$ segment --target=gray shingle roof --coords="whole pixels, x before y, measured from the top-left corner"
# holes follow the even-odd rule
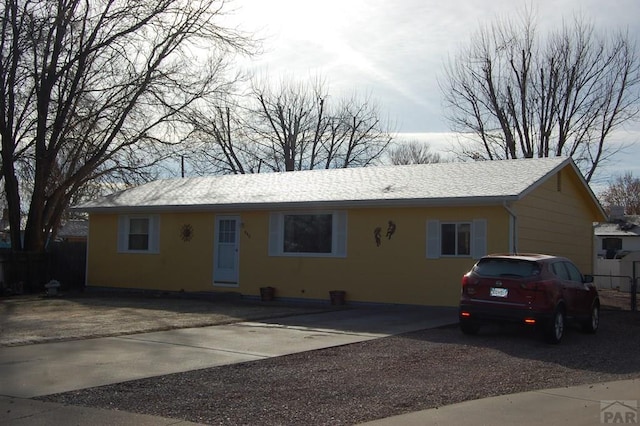
[[[600,223],[595,226],[595,235],[602,237],[640,237],[640,216],[634,215],[627,215],[622,219],[606,223]]]
[[[88,234],[88,220],[69,220],[60,228],[57,234],[58,238],[77,237],[86,237]]]
[[[494,161],[447,163],[420,165],[373,167],[256,174],[197,177],[155,181],[101,198],[75,208],[86,211],[119,210],[191,210],[224,209],[291,208],[301,205],[320,207],[357,206],[466,204],[497,203],[520,198],[558,170],[569,164],[575,166],[569,157]]]

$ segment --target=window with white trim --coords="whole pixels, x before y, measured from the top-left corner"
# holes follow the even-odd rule
[[[149,249],[149,226],[150,218],[130,218],[129,221],[128,244],[128,250],[141,250],[145,251]]]
[[[331,214],[284,214],[283,253],[332,253],[332,226],[333,222]]]
[[[446,256],[470,256],[471,252],[471,223],[467,222],[460,223],[441,223],[441,255]]]
[[[308,213],[292,212],[275,212],[270,214],[270,226],[269,255],[274,256],[299,256],[322,257],[346,257],[346,212],[312,212]]]
[[[472,221],[448,222],[443,222],[436,220],[429,220],[427,223],[427,258],[433,259],[443,257],[470,257],[478,259],[486,254],[487,236],[485,219],[473,219]]]
[[[155,215],[123,215],[119,217],[118,226],[118,252],[144,253],[159,253],[159,218]]]

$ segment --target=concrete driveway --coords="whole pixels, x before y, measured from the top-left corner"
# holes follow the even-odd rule
[[[243,322],[227,325],[180,329],[123,336],[0,348],[0,395],[27,398],[173,373],[255,360],[364,341],[457,322],[457,310],[453,308],[430,308],[377,309],[359,308],[313,314],[299,315],[256,322]]]

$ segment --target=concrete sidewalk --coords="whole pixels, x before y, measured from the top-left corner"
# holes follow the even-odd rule
[[[37,401],[29,399],[0,396],[0,423],[4,426],[66,426],[70,425],[85,426],[111,426],[115,425],[148,426],[162,426],[166,425],[177,426],[198,425],[198,424],[180,420],[118,411],[67,405]]]
[[[528,392],[469,401],[369,422],[362,424],[368,426],[408,426],[439,425],[479,426],[486,425],[497,426],[562,424],[566,426],[599,425],[605,423],[632,424],[640,424],[640,379],[636,379],[580,386]]]

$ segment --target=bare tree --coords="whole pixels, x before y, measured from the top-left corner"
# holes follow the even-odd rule
[[[325,106],[326,93],[322,82],[316,82],[312,86],[292,81],[284,81],[277,87],[266,82],[254,83],[252,89],[252,98],[255,105],[251,108],[248,122],[248,126],[253,134],[253,141],[258,148],[259,155],[270,168],[275,171],[290,171],[315,168],[317,160],[316,154],[320,143],[319,136],[322,132],[326,123]]]
[[[469,134],[474,145],[465,145],[462,155],[475,159],[503,159],[568,155],[573,157],[589,181],[600,163],[616,151],[607,143],[613,130],[638,117],[640,70],[636,48],[626,33],[620,32],[610,35],[600,35],[593,26],[578,19],[543,37],[538,34],[533,14],[527,10],[520,21],[499,21],[479,30],[471,43],[446,64],[441,85],[445,99],[446,113],[454,131]]]
[[[321,153],[325,168],[365,167],[372,164],[378,160],[386,150],[393,139],[391,135],[390,124],[382,119],[378,105],[368,96],[351,95],[351,97],[343,99],[334,112],[328,118],[328,125],[324,133],[320,135],[321,141]]]
[[[290,171],[323,168],[343,168],[369,165],[378,160],[392,139],[385,122],[381,119],[378,107],[369,97],[352,96],[348,98],[337,99],[330,96],[322,79],[318,79],[302,82],[290,79],[274,84],[266,79],[262,81],[253,81],[250,95],[243,99],[237,98],[238,106],[226,100],[223,106],[216,106],[215,102],[187,114],[193,127],[190,144],[196,146],[195,155],[189,156],[191,167],[198,172],[253,173],[268,171]]]
[[[278,86],[254,86],[254,98],[258,107],[252,110],[253,129],[257,137],[256,142],[262,146],[265,161],[271,160],[273,170],[283,170],[287,171],[322,168],[337,168],[358,167],[370,165],[380,157],[392,139],[387,124],[381,119],[379,109],[369,96],[361,97],[355,94],[347,98],[335,99],[328,92],[323,81],[316,80],[309,84],[286,82]]]
[[[129,180],[145,179],[149,169],[166,155],[166,148],[181,141],[180,130],[174,120],[179,112],[203,97],[226,88],[226,59],[230,53],[247,52],[253,47],[249,38],[217,23],[225,8],[224,0],[5,0],[1,6],[0,47],[0,132],[2,148],[2,171],[10,219],[12,247],[16,250],[42,251],[49,234],[58,224],[71,199],[89,182],[115,176]],[[20,236],[21,205],[29,206],[23,247]],[[20,199],[23,193],[31,194],[28,203]]]
[[[428,144],[417,141],[408,141],[399,144],[390,149],[389,154],[390,161],[394,165],[425,164],[437,163],[444,162],[440,154],[435,152],[432,152]]]
[[[608,187],[599,196],[608,212],[610,212],[612,207],[617,206],[623,207],[625,215],[640,215],[640,178],[634,177],[631,172],[627,172],[622,175],[615,177]]]
[[[192,129],[190,134],[181,154],[194,173],[201,175],[219,173],[230,174],[260,173],[262,165],[262,160],[258,151],[247,135],[242,108],[229,101],[225,101],[217,105],[210,103],[205,103],[189,110],[187,117]]]

